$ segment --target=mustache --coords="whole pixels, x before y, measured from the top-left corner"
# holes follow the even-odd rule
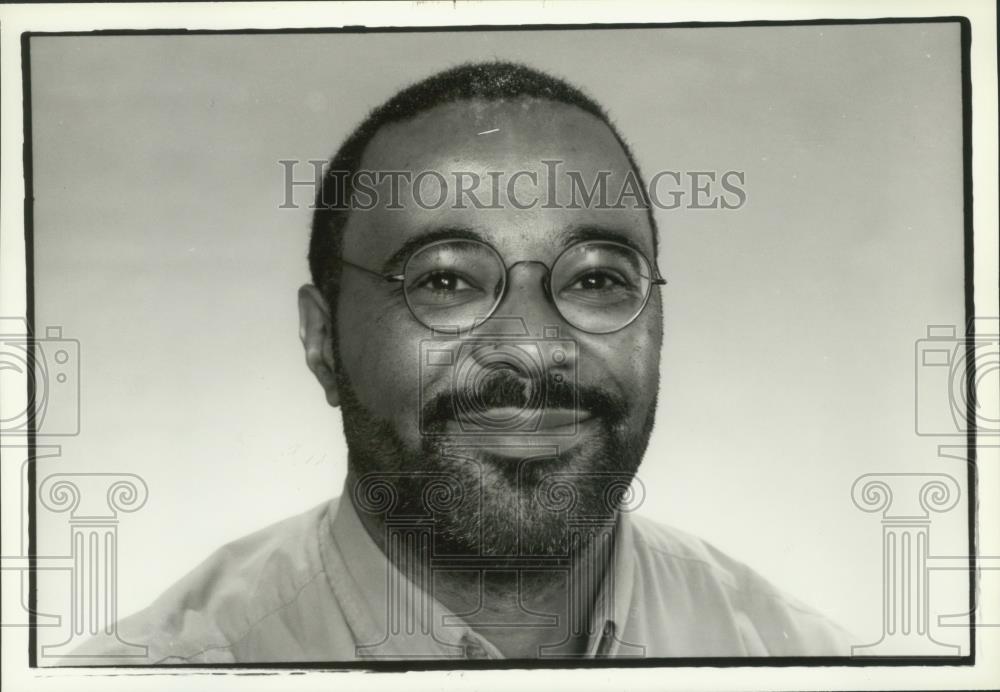
[[[473,382],[459,384],[434,396],[423,407],[422,415],[425,426],[439,431],[446,423],[472,411],[481,411],[493,408],[507,408],[530,411],[543,408],[556,409],[579,409],[612,425],[629,417],[629,404],[625,399],[600,388],[577,384],[553,374],[536,378],[508,368],[499,368],[487,372]]]

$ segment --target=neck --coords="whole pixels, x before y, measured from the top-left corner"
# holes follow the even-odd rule
[[[610,565],[614,541],[614,522],[589,530],[586,538],[565,557],[497,558],[487,557],[448,564],[430,552],[431,540],[424,551],[387,549],[388,528],[385,513],[365,512],[354,503],[355,511],[368,534],[396,569],[452,612],[460,614],[469,627],[488,640],[508,658],[538,658],[542,646],[558,645],[549,654],[582,655],[589,639],[595,601]],[[353,487],[354,474],[348,471],[348,487]]]

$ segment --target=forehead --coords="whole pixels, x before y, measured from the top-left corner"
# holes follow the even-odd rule
[[[525,98],[499,101],[465,100],[438,106],[401,123],[392,123],[380,129],[366,150],[364,163],[428,163],[451,160],[454,156],[482,158],[498,164],[519,163],[527,153],[536,158],[556,158],[574,155],[599,157],[627,165],[625,154],[607,125],[597,117],[575,106],[546,100]]]
[[[652,233],[645,210],[625,199],[622,206],[582,204],[582,195],[572,200],[573,185],[582,193],[604,177],[610,203],[615,202],[631,170],[627,155],[608,125],[597,117],[571,105],[539,99],[518,99],[502,101],[466,100],[435,107],[411,119],[382,127],[366,148],[360,167],[363,171],[408,173],[413,179],[427,171],[421,187],[432,204],[438,199],[442,177],[449,191],[441,208],[427,209],[416,202],[411,185],[401,184],[395,209],[389,208],[391,193],[388,180],[377,186],[378,202],[372,210],[353,211],[344,232],[344,256],[380,260],[414,238],[451,228],[470,229],[515,261],[522,255],[536,257],[558,249],[559,241],[575,228],[608,229],[648,252],[652,251]],[[470,198],[458,201],[459,180],[471,186],[472,176],[479,176],[474,192],[489,208],[477,208]],[[508,195],[513,192],[521,206],[527,201],[538,200],[531,209],[518,209]]]

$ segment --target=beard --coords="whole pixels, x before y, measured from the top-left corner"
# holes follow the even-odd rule
[[[526,433],[524,447],[491,452],[489,438],[445,435],[446,426],[460,418],[464,392],[444,392],[429,400],[420,411],[424,434],[417,448],[406,445],[389,421],[377,417],[359,401],[346,375],[338,367],[336,374],[353,483],[352,499],[357,510],[380,516],[381,523],[432,525],[434,556],[475,556],[489,558],[491,563],[519,563],[534,557],[569,557],[579,545],[591,544],[607,531],[631,496],[630,486],[647,447],[655,415],[655,398],[638,425],[634,422],[628,401],[593,387],[532,381],[502,369],[479,381],[474,399],[485,406],[522,408],[536,400],[540,386],[547,390],[546,405],[553,408],[581,409],[596,423],[593,439],[565,448],[531,446],[531,435]]]

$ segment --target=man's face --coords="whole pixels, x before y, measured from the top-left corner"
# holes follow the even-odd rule
[[[579,233],[633,245],[654,261],[652,232],[645,210],[626,199],[622,208],[544,208],[548,160],[562,161],[554,190],[562,207],[570,201],[569,171],[579,172],[589,188],[604,170],[613,203],[630,169],[626,155],[605,123],[577,108],[547,101],[521,100],[503,103],[465,101],[436,108],[413,119],[381,128],[366,150],[361,169],[376,171],[438,171],[449,184],[449,198],[439,209],[421,209],[405,183],[392,210],[388,182],[380,188],[379,204],[372,210],[352,212],[344,233],[343,259],[385,273],[402,273],[404,257],[387,265],[404,245],[455,234],[478,238],[495,248],[510,269],[505,296],[486,324],[447,343],[457,360],[428,368],[425,353],[435,334],[410,313],[400,286],[344,265],[337,309],[336,379],[354,476],[388,473],[408,510],[421,510],[427,481],[445,475],[452,481],[451,505],[436,514],[445,543],[490,554],[543,553],[565,550],[566,501],[575,494],[574,514],[607,515],[607,492],[632,479],[648,441],[656,402],[661,331],[661,306],[655,287],[640,317],[617,333],[589,334],[566,323],[543,288],[547,269]],[[495,420],[507,417],[541,390],[541,411],[535,425],[487,435],[459,422],[455,407],[477,399]],[[541,377],[474,349],[458,352],[456,340],[473,340],[500,355],[512,338],[539,358]],[[480,176],[479,196],[496,208],[478,209],[466,198],[465,209],[456,208],[454,186],[458,170]],[[517,201],[507,198],[507,182],[519,171],[534,172],[538,185],[522,174],[516,187]],[[545,388],[553,386],[552,376],[563,382],[558,404],[546,404]],[[436,202],[438,186],[431,180],[422,199],[425,206]],[[562,361],[553,362],[554,341],[573,342],[573,348],[560,348]],[[490,198],[491,176],[500,176],[498,204]],[[537,199],[532,209],[518,209],[514,204]]]

